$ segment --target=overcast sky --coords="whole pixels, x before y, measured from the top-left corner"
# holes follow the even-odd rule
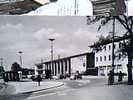
[[[54,58],[57,58],[59,54],[62,57],[64,57],[82,53],[87,52],[88,52],[88,45],[92,44],[96,39],[96,35],[98,35],[101,33],[107,33],[112,30],[112,23],[111,25],[109,24],[98,33],[97,34],[98,23],[97,23],[93,25],[87,25],[86,22],[87,18],[85,17],[54,17],[34,16],[0,16],[1,21],[0,22],[0,35],[1,39],[0,40],[0,57],[4,58],[4,64],[6,67],[6,69],[10,69],[11,64],[16,61],[19,63],[19,56],[17,52],[19,51],[23,51],[23,56],[22,54],[23,62],[23,66],[29,68],[33,67],[35,63],[39,63],[41,62],[41,58],[45,61],[50,59],[50,42],[48,39],[53,36],[56,40],[54,42]],[[118,27],[116,31],[121,31],[122,29],[121,27],[117,26]]]

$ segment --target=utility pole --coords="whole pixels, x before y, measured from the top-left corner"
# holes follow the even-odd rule
[[[113,16],[113,25],[112,38],[112,68],[113,74],[115,69],[114,60],[115,60],[114,49],[115,48],[114,41],[115,29],[115,18]],[[113,81],[112,81],[114,84],[114,74],[113,77]]]
[[[78,14],[78,12],[79,8],[78,10],[79,5],[79,1],[77,0],[75,0],[74,7],[74,15],[77,16]]]

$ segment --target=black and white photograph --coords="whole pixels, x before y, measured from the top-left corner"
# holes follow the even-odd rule
[[[0,72],[0,100],[132,100],[133,98],[132,91],[133,93],[133,5],[133,0],[0,0]]]
[[[127,14],[131,16],[132,14],[133,16],[132,8],[133,10],[132,4],[133,6],[133,4],[132,0],[1,0],[0,3],[0,15],[35,15],[52,16],[91,16],[95,15],[99,16],[104,15],[104,16],[111,15],[113,16],[118,15]],[[128,6],[129,4],[129,8]]]

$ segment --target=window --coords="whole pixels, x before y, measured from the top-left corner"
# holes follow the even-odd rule
[[[111,50],[111,45],[109,45],[109,50]]]
[[[104,50],[106,51],[106,46],[104,46]]]
[[[100,61],[102,61],[102,56],[100,56]]]
[[[120,41],[119,46],[120,49],[122,47],[122,43]]]
[[[109,55],[109,62],[111,59],[111,55]]]
[[[106,56],[104,56],[104,61],[106,61]]]
[[[114,48],[115,50],[116,46],[114,43]]]
[[[96,57],[96,62],[98,62],[98,57]]]
[[[119,52],[119,59],[121,59],[121,54]]]

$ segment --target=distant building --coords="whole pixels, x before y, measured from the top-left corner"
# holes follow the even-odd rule
[[[94,54],[92,53],[85,53],[77,55],[67,57],[54,60],[53,61],[53,68],[51,65],[51,61],[44,62],[39,64],[36,64],[36,71],[37,69],[38,71],[37,67],[38,69],[38,66],[42,65],[43,66],[42,68],[43,72],[45,69],[45,71],[47,70],[51,70],[51,74],[54,75],[61,75],[70,74],[70,75],[76,72],[77,71],[81,72],[79,73],[84,73],[87,69],[92,68],[94,68]]]
[[[103,75],[107,76],[107,75],[112,68],[112,44],[110,43],[106,43],[108,44],[104,44],[103,49],[97,52],[95,52],[95,67],[98,67],[98,73],[99,75]],[[115,64],[114,72],[116,73],[120,71],[125,72],[123,73],[127,73],[127,69],[128,59],[127,57],[122,57],[122,53],[121,52],[117,52],[120,47],[121,49],[122,43],[122,41],[117,42],[119,41],[115,42],[114,55],[115,53],[114,66]]]

